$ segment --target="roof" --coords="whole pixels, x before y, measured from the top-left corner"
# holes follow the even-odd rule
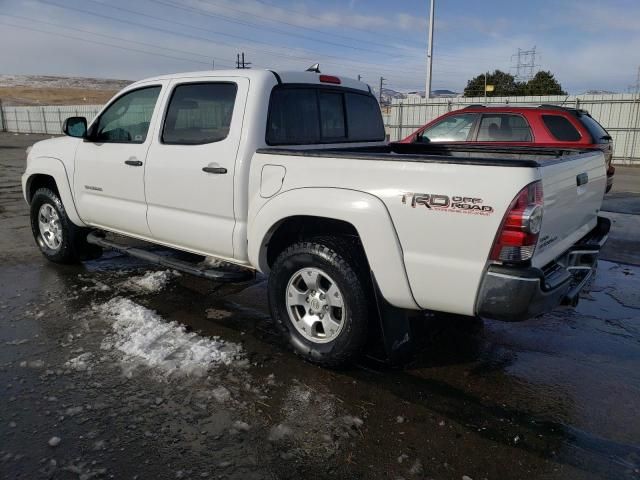
[[[251,81],[257,81],[262,82],[280,78],[283,83],[298,83],[321,84],[320,79],[321,75],[326,75],[337,76],[341,81],[340,86],[350,88],[366,91],[372,91],[366,83],[350,78],[336,75],[302,71],[279,71],[259,69],[233,69],[231,70],[213,70],[190,72],[177,73],[143,79],[133,84],[134,85],[156,81],[195,78],[238,77],[247,78]]]
[[[530,110],[556,110],[564,111],[573,115],[589,114],[587,110],[582,109],[578,109],[574,107],[548,104],[533,105],[527,104],[524,105],[515,103],[511,103],[509,104],[476,104],[467,106],[463,108],[464,110],[473,109],[486,110],[484,109],[505,111]]]

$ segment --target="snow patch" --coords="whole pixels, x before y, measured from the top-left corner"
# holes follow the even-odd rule
[[[130,278],[121,284],[123,288],[137,292],[144,293],[156,293],[164,289],[172,278],[174,278],[180,275],[178,272],[167,270],[165,271],[154,271],[148,272],[140,276]]]
[[[79,371],[84,371],[89,370],[92,366],[91,362],[93,355],[90,351],[79,355],[67,361],[65,364],[66,367]]]
[[[212,367],[218,365],[229,365],[242,359],[242,349],[238,344],[227,342],[217,337],[205,338],[193,332],[187,332],[185,327],[175,322],[168,322],[156,313],[128,299],[117,297],[97,307],[98,312],[112,321],[112,333],[104,339],[101,346],[102,350],[116,350],[124,354],[122,361],[127,368],[143,365],[160,370],[165,376],[176,375],[202,376]]]

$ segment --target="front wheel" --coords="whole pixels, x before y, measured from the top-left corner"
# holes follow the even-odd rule
[[[87,243],[86,238],[88,230],[74,225],[67,216],[65,209],[57,193],[47,188],[40,188],[35,192],[31,201],[30,215],[32,232],[35,240],[42,254],[49,260],[56,263],[73,263],[83,260],[99,257],[102,252],[100,248]]]
[[[366,341],[370,307],[368,271],[364,257],[358,246],[348,239],[326,237],[294,244],[281,253],[274,263],[269,280],[269,303],[272,317],[290,342],[296,353],[313,362],[327,367],[337,367],[348,363],[357,357]]]

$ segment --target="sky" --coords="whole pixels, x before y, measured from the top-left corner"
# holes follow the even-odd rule
[[[243,51],[251,67],[302,71],[317,61],[323,72],[358,77],[375,87],[383,75],[386,86],[400,91],[425,90],[428,0],[7,0],[0,0],[0,73],[87,76],[135,80],[159,74],[210,69],[235,67],[236,54]],[[568,93],[579,93],[593,89],[625,92],[635,83],[640,60],[640,0],[536,0],[436,0],[432,88],[462,91],[468,79],[485,71],[499,69],[513,73],[517,49],[536,49],[536,68],[552,71]]]

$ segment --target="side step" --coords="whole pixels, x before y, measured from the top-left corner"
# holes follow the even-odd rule
[[[228,270],[214,269],[169,257],[164,256],[147,251],[143,249],[120,244],[116,242],[108,240],[99,232],[90,232],[87,237],[87,242],[101,247],[117,251],[148,262],[196,276],[219,282],[245,282],[255,278],[255,272],[248,269]]]

